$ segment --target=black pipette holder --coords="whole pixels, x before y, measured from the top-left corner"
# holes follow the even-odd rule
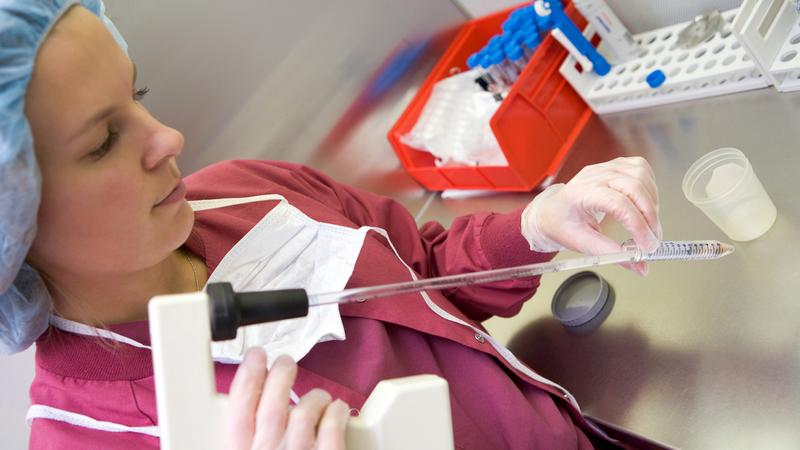
[[[271,291],[249,292],[234,292],[232,285],[226,282],[208,284],[206,291],[210,299],[211,332],[213,341],[221,341],[235,338],[238,327],[248,325],[307,316],[309,303],[305,289],[291,289]]]

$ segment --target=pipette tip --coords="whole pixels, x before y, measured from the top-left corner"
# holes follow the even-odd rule
[[[722,251],[719,257],[723,257],[731,254],[735,252],[735,247],[732,245],[727,243],[721,242],[719,244]]]

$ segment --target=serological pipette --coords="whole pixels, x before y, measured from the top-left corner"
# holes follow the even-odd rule
[[[643,251],[630,241],[623,243],[621,252],[602,255],[586,256],[505,268],[423,279],[373,286],[353,288],[335,292],[309,294],[303,289],[292,289],[256,292],[234,292],[230,283],[210,283],[206,290],[210,298],[212,337],[215,341],[235,338],[238,326],[306,316],[310,307],[361,302],[372,299],[430,290],[436,290],[525,278],[545,274],[612,264],[663,261],[688,261],[717,259],[735,252],[732,245],[712,240],[697,241],[664,241],[652,252]]]
[[[592,256],[584,256],[562,260],[505,268],[402,282],[376,286],[352,288],[336,292],[309,294],[309,306],[321,306],[329,304],[341,304],[366,301],[377,298],[417,292],[430,289],[443,289],[530,277],[544,274],[611,264],[674,260],[708,260],[720,258],[733,252],[734,246],[721,242],[709,241],[663,241],[654,252],[645,252],[630,241],[623,243],[623,251],[616,253]]]

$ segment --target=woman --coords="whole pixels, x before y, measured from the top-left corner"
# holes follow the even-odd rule
[[[146,92],[135,87],[135,67],[115,39],[112,25],[102,22],[102,6],[95,1],[23,0],[2,3],[2,46],[4,70],[3,98],[17,98],[2,105],[13,126],[4,124],[2,166],[5,209],[0,234],[5,242],[0,303],[5,351],[20,351],[37,337],[37,374],[31,389],[31,448],[157,448],[158,433],[146,311],[147,300],[156,295],[199,290],[207,282],[230,280],[239,291],[303,286],[312,291],[325,291],[544,261],[562,247],[593,254],[618,251],[620,245],[598,232],[598,216],[608,213],[623,224],[640,246],[652,249],[660,239],[657,190],[651,169],[642,158],[625,158],[586,168],[566,185],[551,186],[523,210],[508,214],[480,213],[456,219],[449,230],[431,222],[418,229],[407,211],[391,200],[344,186],[310,169],[285,162],[241,161],[216,164],[182,180],[175,161],[183,146],[182,134],[156,121],[137,100]],[[560,386],[536,374],[488,336],[479,323],[491,315],[514,315],[539,285],[533,279],[404,296],[406,300],[317,308],[306,319],[240,329],[237,339],[213,346],[219,391],[231,393],[236,412],[229,418],[229,438],[236,448],[272,448],[281,441],[290,448],[341,448],[347,404],[359,408],[379,380],[422,373],[438,374],[450,382],[455,442],[459,448],[581,448],[622,445],[582,416],[574,398]],[[35,194],[37,171],[41,172],[41,200],[18,188],[28,182]],[[25,201],[37,213],[38,231],[23,213]],[[287,412],[291,388],[303,397]],[[243,355],[249,346],[268,350],[269,363],[261,351]],[[36,318],[46,317],[52,303],[49,329]],[[630,267],[644,275],[646,265]],[[264,383],[264,366],[272,368]]]

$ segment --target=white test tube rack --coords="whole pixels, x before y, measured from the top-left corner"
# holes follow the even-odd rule
[[[775,88],[783,92],[800,90],[800,15],[794,2],[789,0],[744,0],[732,25],[733,31]]]
[[[638,34],[634,37],[644,50],[639,58],[612,67],[611,72],[602,77],[590,72],[582,72],[577,69],[575,59],[568,55],[560,68],[560,72],[592,108],[598,114],[617,112],[767,87],[771,84],[751,55],[732,31],[730,25],[737,16],[738,8],[721,13],[726,23],[726,28],[699,45],[690,49],[677,48],[678,33],[687,26],[686,22]],[[665,82],[657,88],[650,87],[646,81],[647,74],[659,68],[666,76]],[[588,26],[584,33],[591,40],[595,33]],[[602,41],[598,51],[603,52]]]

